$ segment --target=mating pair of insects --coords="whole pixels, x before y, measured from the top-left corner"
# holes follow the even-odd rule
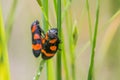
[[[58,29],[56,28],[52,28],[45,34],[44,30],[40,27],[39,22],[40,21],[36,20],[32,23],[31,27],[32,37],[32,48],[34,56],[37,57],[41,54],[41,55],[44,60],[52,58],[55,54],[57,52],[60,41],[58,37]]]

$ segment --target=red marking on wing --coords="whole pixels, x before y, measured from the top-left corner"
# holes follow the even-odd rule
[[[36,33],[35,35],[34,33],[34,39],[40,39],[40,35]]]
[[[42,45],[40,44],[34,44],[36,45],[32,44],[32,49],[34,50],[38,50],[42,49]]]
[[[50,50],[55,51],[56,51],[57,47],[55,46],[50,46]]]
[[[32,29],[32,33],[35,32],[36,28],[37,29],[36,25],[33,25]]]
[[[49,41],[49,43],[54,44],[57,40],[58,39],[53,39]]]
[[[48,53],[43,49],[41,51],[45,56],[50,57],[54,56],[54,54]]]

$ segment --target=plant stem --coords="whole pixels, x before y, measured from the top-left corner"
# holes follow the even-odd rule
[[[39,67],[36,74],[34,78],[34,80],[39,80],[40,75],[42,70],[44,66],[44,64],[46,61],[45,60],[41,60]]]
[[[6,29],[6,33],[7,43],[9,39],[11,34],[13,23],[14,21],[14,17],[16,16],[14,16],[17,5],[18,0],[13,0],[12,7],[10,9],[9,16],[8,14],[6,25],[5,24]]]
[[[99,14],[99,7],[100,9],[99,5],[100,1],[98,0],[97,0],[97,4],[96,15],[96,19],[94,33],[92,45],[91,56],[91,60],[88,74],[88,80],[92,80],[93,78],[93,72],[94,62],[95,50],[96,44],[97,34],[98,28]]]
[[[57,1],[55,0],[54,1],[54,7],[56,15],[57,15],[57,3],[56,5]]]
[[[65,75],[66,79],[64,80],[70,80],[69,77],[69,72],[67,64],[67,58],[66,60],[67,56],[66,58],[65,46],[63,42],[63,48],[62,46],[63,50],[63,56],[62,54],[63,59],[63,63],[64,65]],[[62,33],[62,38],[63,38],[63,34]],[[63,40],[65,39],[61,39]]]
[[[0,4],[0,80],[10,80],[10,76],[9,63],[8,55],[7,46],[6,34],[5,33],[3,19],[2,15],[1,2]]]
[[[49,59],[48,61],[47,59],[47,80],[55,80],[55,77],[53,64],[53,59]]]
[[[71,76],[72,80],[76,80],[75,69],[75,56],[74,52],[75,46],[73,40],[73,36],[70,35],[74,35],[72,33],[72,25],[73,27],[72,19],[71,15],[72,16],[70,9],[69,11],[66,15],[66,24],[68,31],[68,35],[69,41],[68,39],[69,43],[69,47],[70,55],[70,60],[71,72]]]
[[[46,13],[43,7],[43,5],[41,0],[37,0],[38,3],[40,7],[45,19],[48,25],[51,26],[48,20],[47,14]],[[45,0],[43,0],[44,3]],[[46,4],[45,3],[45,5],[46,5]],[[48,5],[47,4],[47,6],[48,6]]]
[[[66,1],[68,2],[64,1],[65,7],[62,13],[62,20],[61,20],[63,24],[64,18],[65,16],[70,7],[72,2],[70,0]]]
[[[88,16],[89,28],[89,30],[90,42],[92,45],[92,29],[91,20],[90,13],[89,4],[88,0],[86,0],[86,4]]]
[[[61,0],[57,0],[57,20],[58,34],[59,38],[61,38],[61,32],[62,34],[61,25]],[[62,80],[61,71],[61,56],[62,52],[61,54],[62,51],[60,51],[62,50],[58,51],[57,56],[57,80]],[[61,44],[60,43],[59,47],[62,48]]]
[[[48,21],[48,0],[42,0],[42,6],[44,14],[42,14],[42,21],[43,25],[42,26],[45,32],[47,32],[48,28],[47,19]],[[46,18],[45,19],[45,17],[46,17]]]
[[[48,0],[42,0],[43,9],[46,16],[47,20],[45,18],[44,13],[42,17],[43,27],[46,33],[49,28],[47,21],[48,19],[49,21],[48,14]],[[50,59],[48,60],[47,61],[47,67],[46,65],[47,73],[47,80],[54,80],[54,72],[53,65],[53,61],[54,60]]]
[[[42,21],[43,25],[42,26],[45,32],[47,32],[47,31],[49,28],[48,23],[50,26],[48,19],[49,19],[48,16],[48,0],[37,0],[38,3],[41,9],[43,14],[42,15]],[[52,59],[48,60],[47,61],[47,67],[46,65],[47,73],[47,80],[54,80],[54,74],[53,63]]]

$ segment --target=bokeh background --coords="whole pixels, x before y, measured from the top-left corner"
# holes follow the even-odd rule
[[[33,21],[37,19],[39,20],[41,25],[42,25],[41,17],[42,13],[40,8],[36,0],[17,0],[17,4],[16,9],[14,15],[14,20],[13,24],[12,31],[8,44],[8,54],[10,66],[11,80],[33,80],[33,78],[36,73],[41,57],[37,58],[34,57],[32,52],[31,45],[31,33],[30,28]],[[120,13],[113,19],[111,20],[112,16],[116,14],[119,9],[120,11],[120,0],[100,0],[100,13],[99,24],[96,48],[95,61],[95,67],[94,72],[95,70],[94,76],[95,80],[120,80],[120,29]],[[76,24],[78,32],[78,38],[76,47],[75,52],[75,58],[76,76],[76,80],[87,80],[90,58],[90,50],[91,50],[89,42],[89,30],[88,19],[85,0],[72,0],[72,2],[70,8],[72,20],[74,22],[76,22]],[[14,0],[2,0],[2,7],[3,17],[5,25],[6,25],[7,20],[10,9]],[[53,2],[52,0],[49,0],[49,21],[52,26],[56,26],[56,18],[54,9]],[[95,16],[96,4],[96,0],[89,0],[91,17],[92,25],[92,32],[94,29]],[[63,30],[65,41],[65,48],[67,56],[68,64],[69,66],[69,51],[68,46],[69,48],[69,43],[67,42],[68,38],[65,20],[63,20],[62,28]],[[44,68],[40,77],[41,80],[46,80],[46,68]],[[54,62],[53,66],[56,66],[56,56],[52,58]],[[63,80],[65,80],[64,71],[63,69],[62,72]],[[62,7],[62,12],[64,8],[65,7]]]

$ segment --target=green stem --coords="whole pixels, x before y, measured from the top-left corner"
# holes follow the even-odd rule
[[[11,34],[13,24],[14,20],[14,17],[16,16],[14,16],[17,5],[18,0],[14,0],[12,4],[12,7],[10,8],[10,12],[8,16],[7,21],[5,27],[6,25],[6,33],[7,43],[9,39]]]
[[[38,3],[40,7],[45,19],[48,25],[51,26],[48,20],[48,19],[47,15],[43,7],[43,5],[41,1],[42,0],[37,0]],[[44,3],[44,0],[43,1]],[[47,6],[48,6],[48,5],[47,4]]]
[[[49,28],[47,27],[49,27],[47,23],[48,17],[48,0],[42,0],[42,5],[44,13],[43,15],[42,13],[42,22],[43,24],[42,26],[44,29],[46,33]],[[53,66],[52,59],[49,60],[47,60],[47,64],[46,68],[47,74],[47,80],[53,80],[54,75],[53,77],[53,70],[54,72],[53,68],[52,64]],[[44,15],[46,15],[46,18],[45,17]],[[47,18],[47,21],[46,19]]]
[[[57,0],[57,20],[58,34],[59,38],[61,38],[61,32],[62,34],[61,25],[61,0]],[[57,57],[57,80],[62,80],[61,71],[61,51],[62,53],[61,49],[59,52],[58,50]],[[62,48],[61,44],[60,43],[59,47]]]
[[[45,32],[47,32],[48,28],[47,19],[48,21],[48,0],[42,0],[42,6],[44,14],[42,14],[42,21],[43,25],[42,26]]]
[[[64,65],[65,75],[66,79],[64,80],[70,80],[69,77],[69,73],[67,63],[67,58],[66,60],[67,56],[66,58],[65,46],[63,42],[63,48],[62,46],[63,50],[63,56],[62,54],[63,59],[63,63]],[[62,33],[62,38],[63,38],[63,34]],[[63,40],[65,39],[61,39]]]
[[[56,15],[57,15],[57,6],[56,2],[58,1],[54,0],[54,7]]]
[[[46,61],[44,60],[43,59],[40,63],[39,67],[36,74],[34,78],[34,80],[39,80],[40,75],[43,68]]]
[[[8,54],[7,47],[7,43],[6,36],[4,28],[3,18],[2,14],[1,3],[0,4],[0,80],[10,80],[10,76],[9,63]]]
[[[53,65],[53,59],[49,59],[48,61],[47,59],[47,80],[55,80],[55,76],[53,75],[55,75]]]
[[[48,23],[50,26],[48,19],[49,19],[48,16],[48,0],[37,0],[38,3],[41,9],[43,14],[42,15],[42,21],[43,25],[42,26],[45,31],[46,33],[49,28]],[[48,60],[47,61],[47,67],[46,65],[47,73],[47,80],[54,80],[54,74],[53,63],[52,59]]]
[[[90,13],[89,4],[88,0],[86,0],[86,4],[88,16],[89,28],[89,30],[90,42],[92,45],[92,29],[91,20]]]
[[[72,19],[71,15],[72,16],[71,11],[70,10],[66,15],[66,24],[68,31],[68,33],[69,37],[68,35],[69,41],[68,39],[69,43],[70,57],[71,73],[73,74],[71,74],[72,76],[72,80],[76,80],[76,78],[75,73],[76,75],[75,70],[75,57],[74,52],[75,46],[73,40],[73,36],[70,35],[74,35],[72,33],[72,25],[73,27]]]
[[[92,80],[93,78],[93,72],[94,62],[95,50],[96,44],[97,34],[98,28],[99,14],[99,7],[100,9],[99,5],[100,1],[98,0],[97,0],[97,4],[96,15],[96,19],[94,33],[92,45],[91,56],[91,60],[88,74],[88,80]]]
[[[70,0],[66,1],[68,2],[64,1],[65,5],[66,4],[64,9],[62,13],[62,20],[61,20],[63,24],[64,18],[65,16],[70,7],[72,2]]]

